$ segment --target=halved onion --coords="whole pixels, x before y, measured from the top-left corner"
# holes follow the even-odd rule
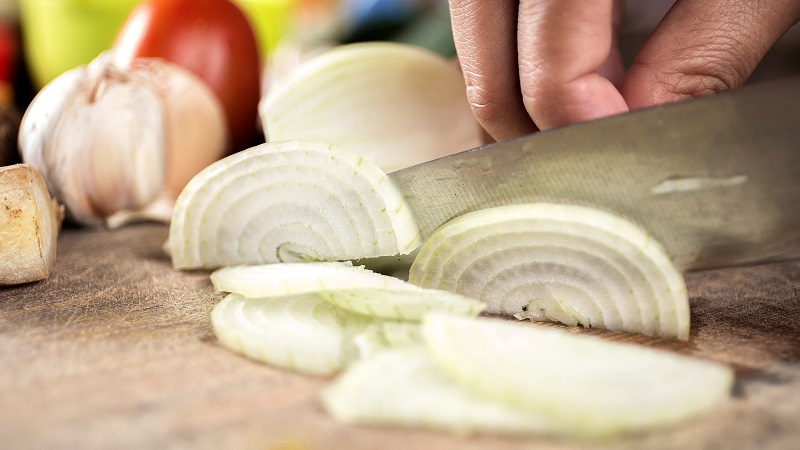
[[[555,433],[582,436],[606,436],[669,426],[706,412],[729,396],[734,377],[731,368],[714,363],[650,348],[608,341],[589,336],[570,333],[563,330],[507,322],[501,319],[467,318],[449,315],[431,314],[422,323],[422,333],[427,346],[444,371],[463,386],[506,405],[548,417]]]
[[[485,432],[511,434],[533,434],[546,432],[551,427],[547,418],[543,415],[513,408],[471,391],[456,383],[444,372],[426,349],[420,346],[411,346],[385,350],[355,364],[321,392],[321,399],[327,411],[338,420],[349,423],[384,424],[445,430],[457,433]]]
[[[193,178],[179,196],[173,213],[168,244],[174,268],[213,268],[228,265],[320,260],[344,260],[409,253],[420,244],[419,229],[402,195],[380,169],[349,150],[322,142],[300,141],[263,144],[227,157],[209,166]]]
[[[259,109],[267,142],[293,139],[318,139],[342,145],[363,156],[388,172],[482,145],[482,135],[468,105],[463,78],[458,70],[444,58],[427,50],[406,44],[383,42],[370,42],[339,46],[309,60],[274,85],[260,104]]]
[[[689,339],[689,314],[688,295],[683,278],[661,246],[641,228],[621,218],[605,212],[580,206],[538,203],[497,207],[465,214],[440,227],[421,248],[410,270],[409,281],[424,287],[447,290],[487,302],[486,312],[536,320],[544,320],[672,338]]]
[[[357,356],[352,338],[375,323],[375,319],[341,309],[312,294],[272,298],[245,298],[237,294],[230,294],[212,310],[212,323],[215,334],[223,346],[257,361],[307,374],[328,375],[335,373],[351,359]]]

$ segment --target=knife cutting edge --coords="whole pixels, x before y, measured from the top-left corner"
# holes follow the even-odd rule
[[[655,107],[538,133],[473,149],[393,172],[389,176],[403,192],[426,238],[443,223],[466,212],[509,204],[539,202],[576,204],[598,208],[624,217],[646,228],[664,247],[680,269],[697,270],[800,258],[800,77],[752,86],[732,92]]]

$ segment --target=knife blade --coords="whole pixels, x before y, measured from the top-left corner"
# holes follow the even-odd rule
[[[780,81],[755,85],[729,93],[668,104],[534,134],[473,149],[390,173],[390,177],[400,189],[418,220],[425,239],[444,222],[468,212],[502,205],[533,202],[567,203],[593,207],[620,215],[644,227],[662,244],[677,266],[688,271],[800,258],[800,77]]]

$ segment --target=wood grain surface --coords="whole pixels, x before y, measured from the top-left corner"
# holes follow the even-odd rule
[[[539,438],[516,439],[487,436],[455,436],[431,431],[343,425],[328,417],[317,401],[317,392],[329,380],[292,374],[255,363],[219,347],[212,333],[209,313],[222,296],[211,288],[207,272],[182,273],[173,270],[161,250],[168,228],[157,225],[138,225],[115,231],[64,230],[60,239],[57,266],[48,281],[0,289],[0,449],[95,449],[186,448],[219,449],[562,449],[585,448],[628,449],[800,449],[800,261],[689,274],[687,278],[692,306],[692,335],[688,344],[605,332],[573,330],[658,347],[719,361],[736,367],[737,381],[733,398],[708,416],[669,430],[599,444]]]

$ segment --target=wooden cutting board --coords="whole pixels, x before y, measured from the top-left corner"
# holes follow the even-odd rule
[[[224,449],[565,449],[595,447],[586,443],[538,438],[515,439],[486,436],[456,436],[428,431],[343,425],[328,417],[315,398],[328,379],[291,374],[249,361],[220,347],[212,334],[209,311],[223,296],[213,291],[206,272],[183,273],[172,270],[161,250],[168,228],[157,225],[138,225],[115,231],[64,230],[60,238],[57,268],[48,280],[20,287],[0,288],[0,449],[104,449],[179,448]],[[692,306],[692,338],[684,343],[604,332],[573,330],[653,346],[723,362],[736,368],[737,382],[733,399],[706,417],[670,430],[603,443],[603,449],[783,449],[800,449],[800,261],[689,274],[687,278]]]

